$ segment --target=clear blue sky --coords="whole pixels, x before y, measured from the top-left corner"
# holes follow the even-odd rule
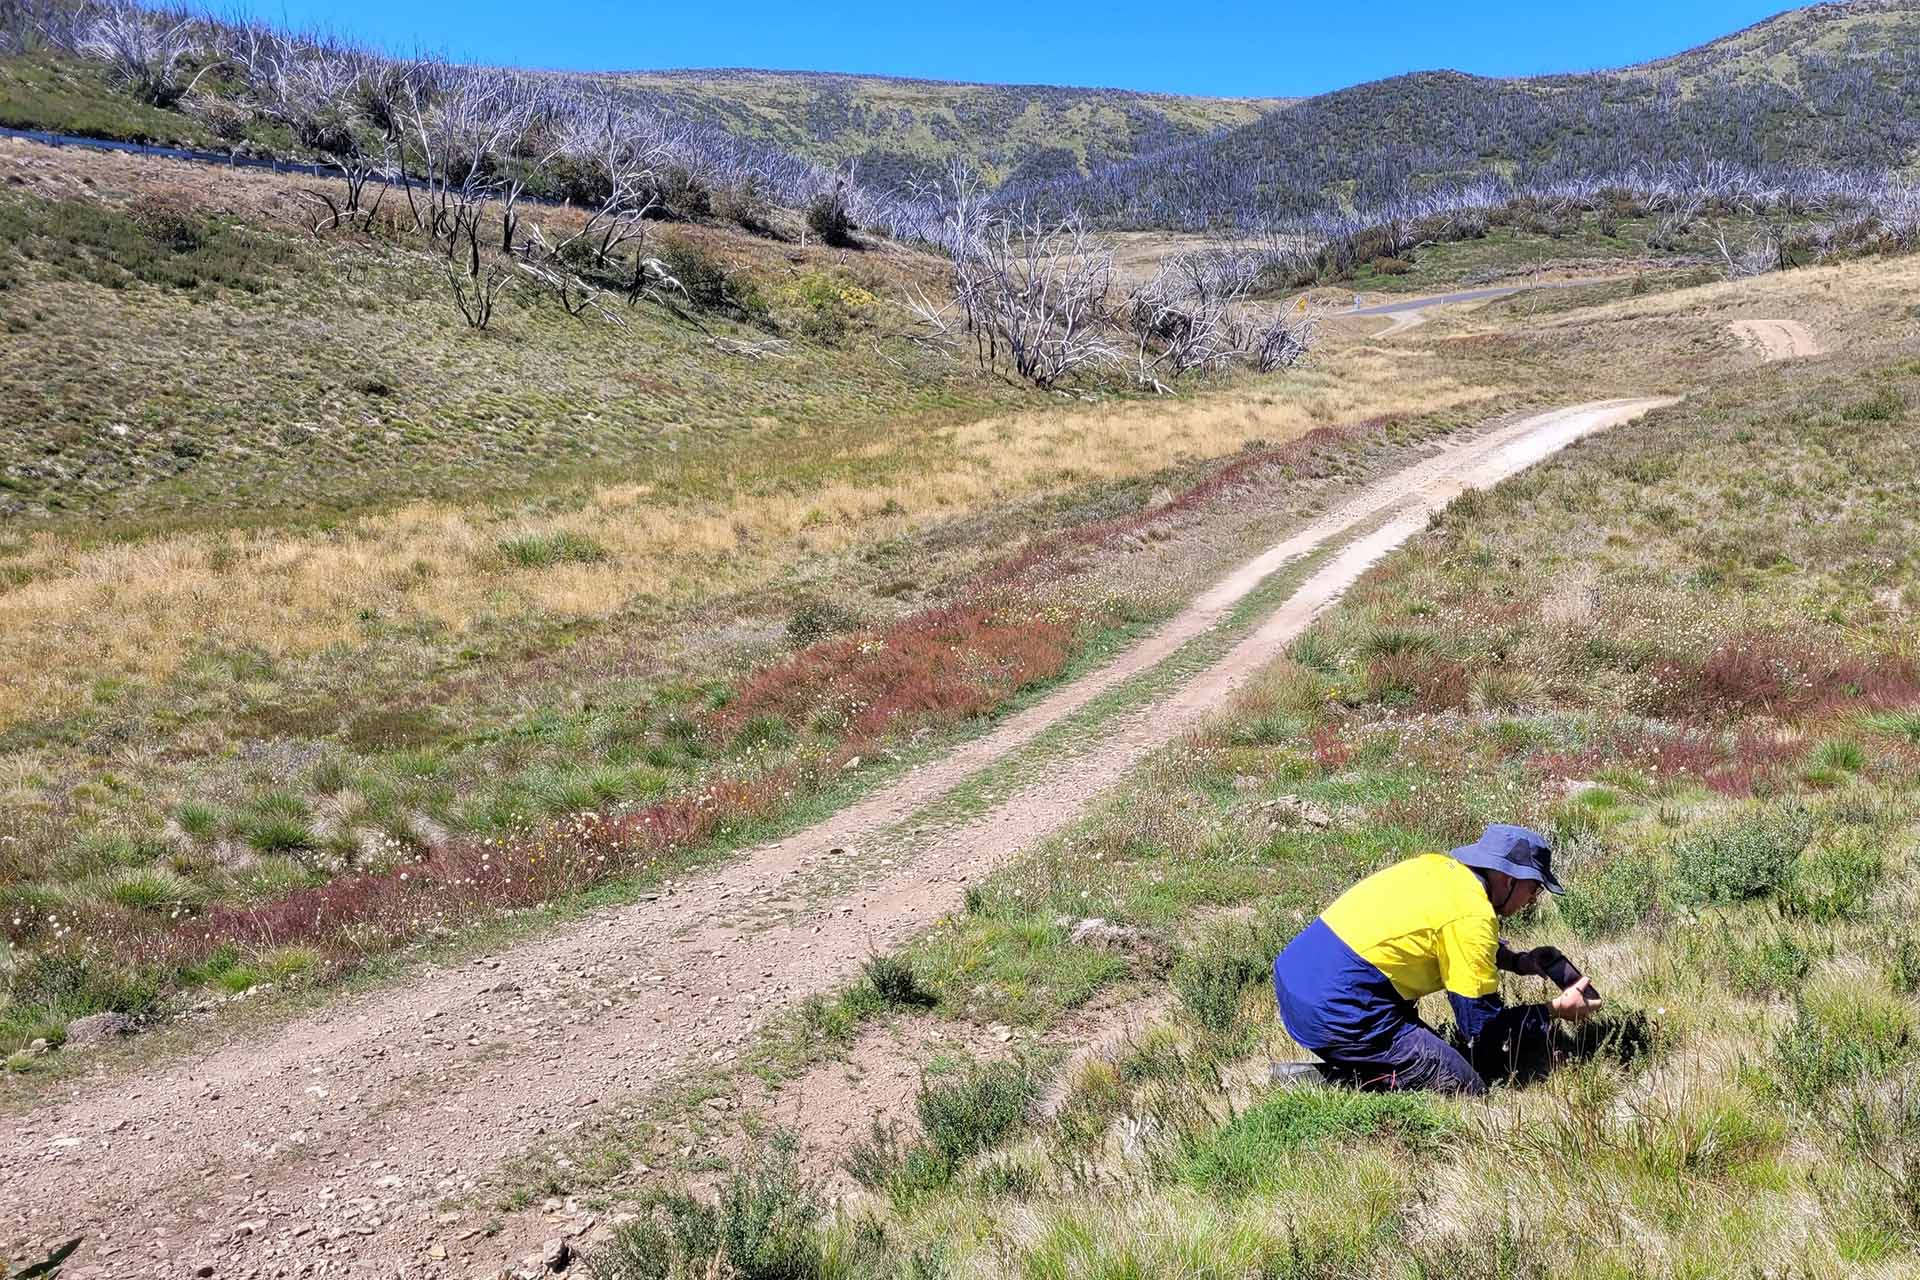
[[[1334,3],[1150,3],[1145,0],[1038,3],[1033,0],[972,0],[968,3],[858,0],[726,0],[618,5],[572,0],[284,0],[276,7],[242,1],[259,16],[298,27],[320,26],[394,52],[423,48],[467,61],[584,70],[739,67],[843,71],[985,82],[1064,84],[1234,96],[1310,94],[1412,70],[1447,68],[1488,75],[1515,75],[1612,67],[1678,52],[1790,7],[1778,0],[1644,0],[1415,3],[1410,0],[1340,0]]]

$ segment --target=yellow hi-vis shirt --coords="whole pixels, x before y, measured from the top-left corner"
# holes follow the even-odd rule
[[[1325,910],[1320,920],[1361,959],[1384,975],[1403,999],[1413,1000],[1442,990],[1468,998],[1484,997],[1498,990],[1496,963],[1499,940],[1497,918],[1482,882],[1475,872],[1446,854],[1425,854],[1391,866],[1357,883]]]

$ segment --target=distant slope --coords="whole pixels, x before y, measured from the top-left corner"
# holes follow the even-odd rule
[[[1448,72],[1417,73],[1328,93],[1225,134],[1110,167],[1088,178],[1051,184],[1061,196],[1087,204],[1102,220],[1119,225],[1196,227],[1261,214],[1294,214],[1377,203],[1407,188],[1490,176],[1539,179],[1620,171],[1636,165],[1720,161],[1758,168],[1779,164],[1808,164],[1850,170],[1898,168],[1914,164],[1920,141],[1920,0],[1873,0],[1795,11],[1677,57],[1612,73],[1499,80]]]
[[[1763,79],[1791,88],[1803,88],[1805,65],[1821,60],[1859,60],[1913,52],[1920,23],[1920,7],[1911,0],[1856,0],[1852,3],[1830,3],[1792,10],[1686,52],[1625,69],[1619,74],[1675,80],[1685,92],[1697,89],[1703,81],[1719,78]]]
[[[1188,97],[1117,90],[1024,85],[992,85],[804,72],[713,70],[622,73],[606,77],[637,99],[830,166],[855,160],[862,181],[885,186],[936,173],[954,156],[961,156],[995,183],[1076,176],[1249,123],[1292,100]]]

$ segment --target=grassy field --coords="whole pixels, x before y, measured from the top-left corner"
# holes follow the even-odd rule
[[[758,671],[841,634],[947,626],[989,564],[1057,531],[1141,512],[1245,454],[1329,425],[1375,424],[1337,449],[1326,480],[1353,484],[1429,434],[1554,393],[1545,382],[1520,393],[1501,352],[1450,354],[1333,338],[1327,359],[1282,378],[1203,384],[1174,401],[1111,394],[1063,404],[938,357],[903,336],[902,289],[938,285],[934,261],[891,245],[837,252],[700,224],[654,230],[657,250],[722,275],[755,306],[696,311],[698,326],[636,308],[624,328],[580,324],[527,296],[478,335],[457,322],[434,263],[398,240],[318,240],[298,229],[298,189],[269,175],[11,146],[0,212],[0,339],[9,398],[27,408],[0,443],[12,513],[0,531],[0,888],[22,953],[78,936],[150,941],[211,910],[260,914],[293,895],[390,876],[447,838],[496,837],[587,810],[691,803],[707,785],[748,778],[773,791],[879,734],[946,732],[1178,603],[1196,568],[1021,596],[1018,614],[1062,629],[1044,654],[997,651],[994,631],[963,633],[996,670],[943,715],[870,726],[727,713]],[[53,984],[15,980],[9,1039],[57,1038],[64,1022],[98,1006],[151,1009],[172,990],[237,984],[284,968],[327,973],[350,956],[304,940],[142,964],[140,981],[111,963]],[[786,344],[758,361],[713,347],[709,334]],[[1257,542],[1198,545],[1208,567]],[[815,327],[820,296],[831,297],[833,326]],[[749,786],[737,818],[763,819]]]
[[[1920,841],[1920,565],[1913,556],[1920,464],[1910,431],[1920,373],[1904,297],[1914,264],[1903,260],[1615,301],[1552,322],[1579,344],[1614,337],[1640,316],[1809,315],[1837,355],[1703,380],[1685,403],[1589,441],[1490,492],[1468,494],[1370,575],[1208,729],[1148,766],[1098,813],[966,895],[966,907],[833,1001],[816,1003],[767,1044],[758,1063],[778,1091],[810,1072],[857,1071],[875,1043],[926,1044],[913,1116],[878,1116],[865,1140],[743,1126],[759,1154],[716,1172],[711,1152],[742,1149],[710,1115],[632,1133],[567,1174],[541,1165],[542,1189],[598,1194],[632,1215],[591,1274],[692,1275],[717,1255],[743,1275],[1522,1277],[1902,1275],[1914,1267],[1916,966],[1911,914]],[[1274,951],[1330,898],[1373,866],[1468,839],[1488,820],[1528,821],[1554,833],[1570,894],[1517,923],[1511,937],[1562,946],[1607,992],[1606,1035],[1568,1046],[1570,1064],[1545,1082],[1499,1088],[1485,1104],[1269,1089],[1264,1064],[1296,1053],[1276,1024],[1266,977]],[[1157,1023],[1064,1068],[1054,1030],[1106,999],[1174,1008]],[[1146,942],[1119,952],[1069,941],[1068,924],[1091,916],[1139,931]],[[819,1226],[826,1170],[862,1188]],[[1026,1052],[978,1046],[988,1024],[1011,1024]],[[718,1202],[674,1198],[683,1178],[720,1186]],[[1509,979],[1509,997],[1541,998],[1529,980]]]

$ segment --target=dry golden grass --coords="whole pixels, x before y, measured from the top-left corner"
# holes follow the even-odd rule
[[[1905,318],[1914,298],[1920,295],[1920,259],[1908,256],[1818,266],[1623,300],[1591,308],[1569,317],[1541,324],[1547,329],[1698,317],[1731,320],[1750,318],[1788,318],[1799,320],[1831,348],[1834,338],[1854,333],[1882,334]]]
[[[0,726],[61,714],[79,704],[103,674],[162,681],[198,646],[246,647],[280,659],[352,642],[364,611],[394,620],[430,620],[458,632],[483,618],[604,616],[640,597],[679,603],[776,581],[800,556],[897,536],[919,525],[1082,486],[1148,476],[1177,463],[1232,453],[1250,441],[1284,442],[1318,426],[1473,403],[1494,393],[1435,372],[1417,353],[1355,347],[1283,378],[1172,401],[1066,406],[928,430],[907,422],[887,438],[842,447],[868,465],[809,488],[757,484],[744,457],[730,496],[719,500],[665,500],[693,471],[729,466],[723,457],[683,462],[678,475],[601,487],[576,512],[527,526],[477,508],[427,502],[367,517],[335,532],[191,532],[90,549],[66,533],[36,532],[13,559],[32,578],[0,596]],[[497,542],[518,533],[573,534],[606,548],[603,560],[530,569],[502,559]]]

